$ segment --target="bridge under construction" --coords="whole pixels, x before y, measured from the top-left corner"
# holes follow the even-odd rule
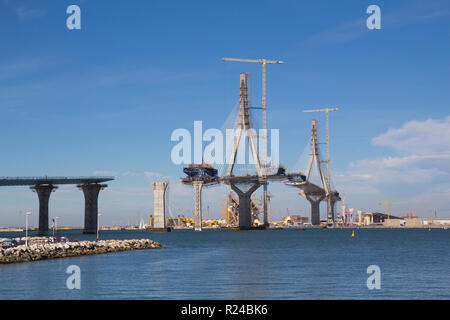
[[[342,200],[341,199],[338,192],[334,190],[331,190],[330,184],[330,180],[326,178],[323,168],[321,164],[323,161],[321,160],[318,143],[317,130],[317,120],[312,120],[311,139],[311,148],[310,157],[305,180],[303,181],[286,181],[285,185],[299,188],[301,190],[300,195],[307,199],[311,205],[311,225],[320,225],[320,202],[327,199],[327,226],[333,226],[335,219],[335,203]],[[310,181],[311,171],[314,162],[317,166],[322,184],[322,186],[315,184]]]
[[[189,175],[182,179],[183,184],[193,186],[195,191],[194,210],[195,231],[201,231],[202,219],[202,186],[214,185],[222,182],[230,187],[238,197],[235,207],[239,215],[230,220],[241,230],[255,229],[252,201],[252,194],[261,186],[265,186],[263,198],[263,222],[261,226],[257,226],[258,229],[268,228],[270,224],[267,208],[268,193],[266,192],[269,181],[279,181],[288,186],[300,188],[300,194],[311,203],[311,225],[320,225],[320,202],[327,201],[327,227],[333,227],[335,219],[335,203],[341,200],[337,190],[331,190],[328,144],[328,111],[334,111],[338,109],[324,109],[327,113],[327,161],[323,161],[320,155],[317,128],[317,120],[312,120],[311,139],[311,150],[309,162],[306,174],[302,174],[301,172],[286,174],[284,168],[279,167],[276,173],[268,174],[266,160],[262,162],[258,152],[256,138],[251,124],[248,91],[248,73],[241,73],[239,85],[239,113],[233,147],[227,166],[226,176],[218,177],[216,169],[206,164],[193,164],[183,170]],[[234,171],[239,144],[243,136],[247,138],[256,171],[254,174],[240,175],[235,175]],[[313,183],[310,179],[312,166],[316,164],[320,177],[320,185]],[[195,174],[190,174],[185,170],[193,169],[201,170]],[[325,172],[322,166],[323,162],[327,162],[327,171]]]

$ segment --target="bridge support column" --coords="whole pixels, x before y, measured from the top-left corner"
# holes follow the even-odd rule
[[[78,185],[77,187],[82,190],[84,195],[85,201],[85,220],[84,229],[83,233],[88,234],[94,234],[97,232],[98,222],[98,199],[99,191],[107,187],[107,184],[87,183],[89,184]]]
[[[268,215],[268,189],[267,191],[268,183],[266,182],[265,181],[264,186],[263,200],[264,216],[264,225],[266,228],[269,227],[270,223]]]
[[[202,189],[204,182],[202,181],[194,181],[193,184],[195,194],[194,213],[193,219],[195,224],[194,230],[197,231],[202,231]]]
[[[239,228],[242,230],[247,230],[252,228],[251,204],[251,195],[258,189],[261,184],[259,182],[254,184],[245,192],[241,190],[234,184],[230,183],[231,187],[237,194],[239,198]]]
[[[161,230],[166,229],[166,194],[168,183],[166,182],[155,182],[151,185],[154,191],[154,201],[153,224],[152,228],[155,230]]]
[[[330,212],[331,212],[331,218],[334,224],[335,218],[335,205],[336,201],[332,199],[330,202],[330,204],[331,208],[327,211]]]
[[[312,197],[308,195],[305,195],[306,199],[310,202],[311,206],[311,224],[314,225],[320,225],[320,202],[326,197],[322,196],[314,196]]]
[[[57,187],[52,185],[37,185],[29,188],[38,194],[39,202],[39,226],[38,235],[48,235],[49,228],[48,225],[49,220],[48,213],[48,207],[50,195],[53,190],[57,189]]]

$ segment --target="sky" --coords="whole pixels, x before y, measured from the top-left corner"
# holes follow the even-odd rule
[[[267,66],[268,127],[280,131],[280,161],[290,172],[306,161],[312,119],[319,120],[319,140],[325,142],[325,114],[302,113],[303,109],[337,107],[339,111],[330,113],[330,151],[332,182],[349,207],[366,211],[386,212],[379,203],[389,200],[403,203],[391,207],[391,215],[413,212],[420,217],[450,217],[450,4],[446,1],[266,1],[92,1],[0,0],[0,151],[0,176],[72,176],[111,175],[115,178],[99,196],[99,210],[105,225],[137,224],[141,218],[147,220],[153,209],[152,181],[170,180],[170,203],[172,214],[190,215],[193,207],[193,189],[179,184],[183,166],[174,164],[170,155],[175,143],[170,138],[175,129],[184,128],[192,132],[195,120],[203,121],[203,128],[221,128],[238,103],[239,72],[250,72],[252,106],[261,106],[261,65],[221,61],[221,57],[282,60],[285,64]],[[38,225],[38,197],[27,187],[0,187],[0,226],[20,226],[24,224],[24,212],[31,211],[30,225]],[[82,193],[74,186],[60,186],[50,197],[50,218],[58,216],[60,225],[84,225],[84,201]],[[273,195],[271,217],[275,221],[289,213],[309,216],[309,205],[296,189],[275,182],[268,187]],[[229,190],[225,185],[207,188],[203,194],[203,210],[209,207],[209,216],[219,218],[221,205]],[[77,4],[81,10],[81,30],[69,30],[66,25],[68,5]],[[373,3],[381,8],[381,29],[368,30],[366,8]]]

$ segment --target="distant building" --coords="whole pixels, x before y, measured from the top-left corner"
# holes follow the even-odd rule
[[[367,212],[362,214],[362,224],[365,225],[380,224],[385,222],[388,218],[387,214],[376,212]],[[394,216],[390,215],[388,219],[401,219],[401,218]]]
[[[285,218],[285,224],[293,226],[297,226],[307,224],[309,221],[308,217],[306,217],[299,215],[290,215]]]
[[[450,219],[446,218],[440,218],[438,219],[423,219],[423,224],[426,225],[444,225],[442,226],[450,225]]]
[[[415,215],[413,214],[415,213],[410,212],[408,213],[407,213],[400,218],[405,219],[414,219],[419,218]]]

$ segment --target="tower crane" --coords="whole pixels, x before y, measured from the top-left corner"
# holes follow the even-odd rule
[[[269,193],[266,194],[267,198],[266,197],[267,201],[267,223],[270,227],[270,216],[271,210],[270,203],[271,199],[275,197],[273,194]]]
[[[264,172],[266,172],[267,160],[267,125],[266,102],[266,64],[284,64],[284,62],[278,60],[256,59],[246,59],[226,58],[222,58],[222,61],[244,62],[253,63],[262,63],[262,100],[263,122],[263,156]],[[267,183],[264,183],[264,222],[268,224],[267,202],[268,200]]]
[[[245,62],[252,63],[262,63],[262,99],[263,121],[264,136],[263,143],[263,153],[264,165],[266,165],[267,159],[267,131],[266,133],[267,128],[266,97],[266,64],[284,64],[284,62],[276,60],[256,59],[246,59],[226,58],[222,58],[223,61]]]
[[[208,217],[209,211],[209,206],[207,206],[206,212],[204,217],[205,221]]]
[[[395,204],[403,204],[406,202],[399,202],[388,201],[384,202],[378,204],[380,205],[386,205],[387,207],[387,219],[390,219],[390,205]]]

